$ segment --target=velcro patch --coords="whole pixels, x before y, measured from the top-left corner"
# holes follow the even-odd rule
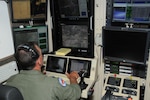
[[[66,86],[66,82],[61,78],[58,78],[59,82],[62,86]]]

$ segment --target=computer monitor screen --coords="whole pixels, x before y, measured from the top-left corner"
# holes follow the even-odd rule
[[[88,16],[88,11],[87,7],[88,9],[87,4],[88,0],[58,0],[59,9],[60,13],[60,17],[63,18],[87,18]]]
[[[128,1],[122,0],[114,0],[113,4],[112,15],[112,23],[122,22],[123,23],[134,23],[149,24],[150,22],[150,0],[126,0]]]
[[[28,42],[34,42],[41,48],[42,52],[43,53],[47,53],[49,49],[48,44],[48,36],[47,31],[46,29],[45,31],[46,27],[41,27],[41,28],[37,29],[39,28],[35,28],[27,29],[29,28],[19,29],[14,29],[13,33],[14,31],[14,34],[13,35],[15,48],[17,48],[18,45]],[[38,30],[40,29],[40,31]]]
[[[88,33],[89,35],[88,30],[88,26],[84,25],[63,25],[61,26],[62,28],[62,46],[64,47],[79,48],[88,48],[88,35],[89,37]]]
[[[113,20],[120,21],[118,20],[123,21],[127,20],[126,19],[126,9],[123,7],[116,7],[118,8],[114,8],[114,10],[113,14],[114,12],[113,16]]]
[[[21,44],[28,42],[36,42],[34,43],[38,44],[38,34],[36,29],[33,30],[29,32],[30,31],[15,31],[14,38],[15,43],[15,47],[16,47]]]
[[[61,48],[70,48],[71,50],[71,52],[67,55],[75,56],[84,57],[88,57],[93,58],[94,56],[94,52],[93,54],[94,48],[94,34],[92,34],[88,27],[87,23],[80,23],[76,24],[78,23],[73,24],[69,23],[64,23],[60,25],[59,24],[59,28],[57,28],[56,32],[53,32],[53,45],[54,51],[56,51]]]
[[[33,20],[34,24],[35,23],[40,21],[45,23],[45,22],[47,18],[47,0],[10,0],[11,7],[12,13],[11,11],[12,15],[12,22],[27,22],[27,23],[32,20]]]
[[[143,30],[132,28],[126,28],[108,27],[103,27],[103,54],[104,60],[116,61],[123,62],[131,63],[136,64],[146,64],[147,56],[148,58],[148,50],[149,32],[147,30]]]
[[[65,58],[58,57],[52,56],[48,56],[46,67],[46,71],[54,72],[59,73],[65,74],[66,69],[67,59]]]
[[[68,70],[69,73],[73,71],[77,71],[78,72],[82,71],[86,71],[85,77],[89,78],[91,69],[91,61],[87,60],[71,59],[69,59]]]

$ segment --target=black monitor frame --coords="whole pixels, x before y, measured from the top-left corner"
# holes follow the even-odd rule
[[[54,33],[53,36],[53,50],[56,51],[61,48],[69,48],[71,49],[71,53],[69,55],[73,56],[84,57],[93,58],[94,56],[94,35],[91,31],[90,29],[89,31],[89,26],[87,22],[81,22],[75,21],[77,22],[73,22],[69,23],[71,22],[66,22],[61,25],[57,26],[57,28],[55,27],[56,29],[52,32]],[[84,43],[88,45],[85,47],[80,46],[76,47],[78,46],[74,47],[73,45],[71,46],[67,46],[63,45],[63,41],[62,37],[63,35],[62,30],[62,26],[65,26],[63,25],[70,26],[68,25],[81,26],[87,26],[87,43]],[[73,40],[79,40],[77,39],[82,38],[80,37]]]
[[[65,74],[66,70],[67,60],[67,58],[59,57],[52,56],[48,56],[47,61],[46,67],[46,71],[55,72],[56,73]],[[60,67],[63,67],[61,70]],[[59,62],[58,63],[58,61],[59,61]],[[59,65],[60,64],[62,65]],[[56,69],[56,67],[57,67],[57,68]]]
[[[42,26],[38,27],[24,28],[14,28],[13,31],[13,35],[14,45],[16,49],[17,47],[17,46],[23,43],[30,42],[35,42],[41,49],[43,54],[47,53],[49,52],[48,39],[47,26]]]
[[[133,27],[138,28],[149,28],[150,26],[150,19],[148,19],[150,15],[147,15],[147,18],[142,17],[146,14],[146,11],[145,12],[146,8],[148,13],[148,9],[150,8],[149,4],[150,6],[150,0],[143,0],[139,1],[139,0],[138,1],[134,0],[113,0],[111,6],[112,6],[110,11],[111,15],[110,22],[111,20],[111,26],[117,26],[126,27],[126,23],[130,24],[134,24]],[[123,10],[118,14],[120,17],[121,13],[123,18],[123,14],[125,14],[124,17],[124,19],[114,19],[114,10],[117,9],[118,9],[119,12],[119,9],[124,9],[124,13]],[[113,6],[116,4],[122,4],[122,6]],[[136,15],[131,13],[133,12],[131,11],[137,12]],[[137,6],[141,4],[142,5],[142,4],[146,6],[140,6],[139,7]],[[136,9],[137,7],[137,10],[135,10]],[[139,14],[142,13],[144,14]],[[143,12],[142,10],[143,8]],[[144,11],[145,13],[143,13]],[[133,8],[134,6],[134,9]]]
[[[89,12],[93,6],[92,7],[90,6],[94,3],[89,0],[83,0],[79,2],[79,0],[63,0],[65,1],[59,0],[51,0],[50,3],[50,5],[51,15],[55,17],[55,20],[68,21],[84,21],[89,20],[87,19],[91,16],[91,12]],[[83,4],[85,5],[80,5],[80,6],[78,5],[82,3]],[[72,12],[77,12],[75,13]],[[87,3],[84,3],[85,2]],[[84,7],[85,6],[87,7]]]
[[[113,27],[103,27],[103,31],[102,35],[103,39],[103,56],[104,60],[114,61],[130,63],[135,64],[140,64],[145,65],[148,58],[148,51],[149,45],[150,33],[148,29],[131,28]],[[142,43],[144,44],[141,44]]]
[[[15,19],[14,17],[13,6],[13,0],[10,0],[9,2],[11,17],[12,23],[22,23],[26,24],[27,23],[31,23],[28,21],[33,21],[33,24],[36,24],[45,25],[45,23],[47,20],[47,12],[48,4],[48,0],[44,0],[47,2],[43,3],[44,2],[40,3],[41,4],[37,6],[36,3],[37,2],[39,1],[33,0],[32,1],[31,3],[31,0],[30,1],[30,16],[32,17],[28,18],[30,17],[26,18],[19,18]],[[20,0],[20,2],[25,2],[21,0]],[[24,11],[26,11],[25,9]]]
[[[91,77],[90,76],[91,66],[91,61],[87,60],[76,59],[70,58],[69,61],[68,65],[68,69],[67,72],[69,73],[73,71],[81,72],[79,71],[83,70],[88,72],[85,74],[86,79],[87,78]],[[75,64],[76,66],[76,68],[74,69],[76,70],[72,70],[73,68],[74,67],[75,67],[75,66],[73,66],[71,66]],[[80,69],[81,68],[78,67],[85,67]]]
[[[87,25],[88,27],[88,46],[87,48],[75,47],[68,47],[71,48],[71,53],[67,54],[70,56],[84,57],[89,58],[94,58],[94,16],[93,18],[94,12],[94,1],[92,0],[81,0],[80,2],[86,1],[87,3],[87,15],[83,17],[82,15],[82,18],[79,14],[79,16],[74,15],[76,16],[62,16],[60,2],[59,4],[59,0],[50,0],[50,8],[49,8],[51,13],[53,25],[52,33],[53,43],[53,50],[54,52],[61,48],[69,48],[67,47],[62,45],[62,33],[61,26],[64,25]],[[74,1],[78,2],[80,0],[64,0],[67,2],[74,2]]]

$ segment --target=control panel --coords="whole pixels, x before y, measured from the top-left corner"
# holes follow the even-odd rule
[[[77,71],[79,74],[80,78],[78,80],[79,85],[80,85],[82,92],[81,97],[84,98],[88,98],[88,95],[91,91],[95,83],[96,78],[97,74],[96,71],[97,73],[96,69],[97,71],[96,63],[97,65],[97,59],[89,58],[76,57],[70,56],[60,56],[52,54],[45,54],[44,57],[44,66],[46,66],[46,75],[49,76],[59,77],[66,81],[66,83],[70,84],[70,82],[66,75],[65,74],[66,72],[70,73],[72,71]]]
[[[146,74],[147,66],[145,65],[135,64],[127,63],[112,61],[105,61],[104,69],[105,73],[105,74],[114,73],[121,75],[136,76],[134,77],[146,78]]]
[[[140,78],[138,77],[130,76],[126,75],[112,74],[106,74],[106,76],[103,90],[103,94],[104,96],[107,91],[111,91],[113,96],[113,97],[118,98],[118,97],[121,98],[121,97],[124,98],[132,98],[132,100],[139,100],[140,90]],[[129,100],[127,99],[114,99],[117,100]]]

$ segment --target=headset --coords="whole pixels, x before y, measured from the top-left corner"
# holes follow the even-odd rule
[[[30,56],[34,59],[36,59],[40,56],[39,55],[36,50],[31,46],[33,45],[34,46],[33,42],[32,44],[30,43],[27,44],[24,44],[20,45],[17,47],[17,51],[22,50],[26,51],[27,52],[31,52],[32,55]]]
[[[36,50],[34,46],[35,46],[35,43],[31,42],[27,42],[29,43],[22,44],[17,47],[16,56],[15,54],[16,59],[18,59],[18,63],[21,70],[22,69],[28,70],[34,68],[31,66],[34,66],[35,62],[39,57],[38,51]],[[18,58],[18,54],[20,50],[22,50],[29,54],[29,56],[30,58],[24,62],[21,61],[21,63],[19,58]]]

